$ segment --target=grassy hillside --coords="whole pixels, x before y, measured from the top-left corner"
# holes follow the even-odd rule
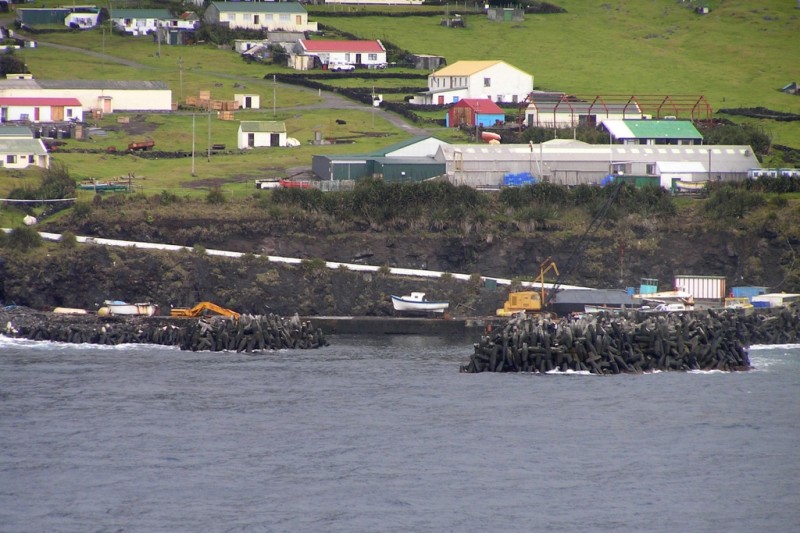
[[[776,89],[800,78],[800,42],[797,38],[800,16],[795,2],[731,0],[710,3],[714,9],[707,15],[698,15],[686,6],[690,3],[673,0],[621,0],[603,3],[584,0],[563,0],[556,3],[567,9],[568,13],[553,15],[527,15],[521,23],[493,22],[482,16],[465,14],[466,29],[440,27],[438,16],[398,18],[372,17],[315,17],[322,23],[363,37],[384,39],[413,52],[443,55],[450,62],[469,59],[501,59],[533,74],[537,88],[581,94],[703,94],[714,108],[762,106],[785,112],[800,113],[800,98],[782,93]],[[800,147],[800,123],[773,128],[774,141]]]
[[[711,1],[712,14],[699,16],[678,0],[624,0],[602,3],[585,0],[562,0],[567,13],[555,15],[528,15],[522,23],[491,22],[479,15],[465,15],[467,28],[455,29],[439,26],[440,15],[412,17],[338,17],[327,14],[337,9],[311,7],[314,20],[364,38],[380,38],[414,52],[444,55],[449,63],[462,59],[502,59],[533,74],[536,87],[580,94],[704,94],[714,108],[763,106],[779,111],[800,113],[800,98],[776,90],[792,80],[800,80],[800,41],[796,38],[800,14],[793,1],[769,0],[755,3],[741,0]],[[382,112],[331,108],[317,92],[273,85],[263,75],[287,68],[246,63],[234,52],[209,45],[186,47],[157,46],[150,38],[121,37],[100,30],[39,35],[40,47],[18,52],[37,78],[163,80],[170,86],[175,102],[208,89],[214,98],[231,99],[235,92],[260,93],[263,110],[237,113],[236,119],[285,119],[290,135],[304,143],[302,147],[287,150],[261,149],[245,155],[217,155],[208,160],[204,157],[209,138],[206,116],[197,116],[195,174],[190,159],[143,159],[136,156],[82,153],[54,153],[54,159],[66,163],[75,178],[112,178],[130,173],[147,178],[138,183],[145,194],[164,189],[196,195],[219,183],[231,194],[250,194],[252,178],[284,174],[287,169],[310,165],[312,155],[320,153],[361,153],[408,138],[410,134],[385,120]],[[66,147],[101,151],[109,146],[125,147],[129,141],[145,135],[154,139],[158,149],[192,151],[192,114],[133,117],[148,127],[135,131],[119,127],[113,115],[95,123],[108,129],[110,136],[81,141],[70,140]],[[800,122],[756,121],[772,134],[774,142],[800,147]],[[211,119],[210,143],[235,148],[237,123]],[[0,195],[38,179],[38,169],[21,172],[0,171]],[[352,143],[314,146],[307,143],[320,130],[326,138],[345,139]],[[428,131],[446,139],[456,139],[451,132],[428,126]],[[346,119],[347,125],[337,125],[335,119]]]

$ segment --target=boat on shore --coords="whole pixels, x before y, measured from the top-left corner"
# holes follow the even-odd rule
[[[98,314],[102,316],[154,316],[158,314],[158,306],[151,303],[138,303],[130,304],[126,302],[117,300],[106,300],[103,307],[98,310]]]
[[[430,301],[425,298],[425,292],[412,292],[410,295],[402,296],[391,295],[392,303],[395,311],[406,312],[429,313],[443,313],[449,306],[449,302],[445,301]]]

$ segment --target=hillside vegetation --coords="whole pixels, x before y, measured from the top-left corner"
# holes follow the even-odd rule
[[[211,90],[213,98],[230,99],[235,91],[260,93],[263,110],[236,112],[236,121],[224,121],[199,110],[183,109],[176,113],[108,115],[91,123],[108,133],[81,141],[71,139],[53,153],[52,171],[0,171],[0,196],[48,197],[79,179],[132,176],[136,193],[103,196],[81,191],[73,208],[1,209],[0,225],[16,227],[10,235],[0,235],[0,300],[37,306],[62,305],[91,306],[106,296],[184,306],[206,298],[243,311],[261,311],[265,293],[275,297],[281,311],[290,312],[294,303],[308,312],[380,314],[391,312],[385,294],[429,286],[469,308],[487,312],[503,300],[502,295],[446,279],[435,282],[355,275],[321,268],[321,259],[533,280],[540,262],[551,256],[564,273],[563,283],[605,287],[635,286],[642,277],[657,278],[667,288],[675,274],[723,275],[734,285],[763,285],[775,290],[800,291],[798,183],[788,180],[711,188],[703,198],[673,198],[660,190],[582,188],[567,189],[547,184],[490,195],[441,183],[392,185],[366,180],[352,192],[254,191],[252,179],[300,174],[315,154],[364,153],[408,138],[411,134],[387,113],[321,92],[271,82],[271,74],[293,72],[282,66],[245,63],[232,51],[209,45],[158,48],[148,39],[134,39],[97,31],[40,34],[41,47],[18,52],[36,77],[166,80],[177,102],[201,90]],[[523,23],[490,22],[478,15],[465,15],[467,28],[440,27],[440,15],[397,17],[334,15],[330,7],[309,9],[334,36],[337,30],[364,38],[378,38],[412,52],[444,55],[449,63],[462,59],[502,59],[534,74],[536,87],[580,94],[703,94],[715,108],[759,107],[799,114],[800,98],[777,91],[797,75],[791,58],[800,57],[795,31],[800,12],[787,2],[711,1],[712,13],[701,17],[677,0],[598,2],[564,0],[565,14],[527,15]],[[40,218],[40,230],[189,245],[194,251],[176,256],[142,251],[101,251],[66,239],[60,244],[43,243],[19,222],[28,211]],[[234,150],[239,119],[283,120],[302,146],[291,149]],[[206,256],[207,248],[307,258],[302,268],[276,268],[254,255],[243,265]],[[800,123],[730,116],[730,120],[749,123],[771,135],[773,141],[800,148]],[[107,150],[144,137],[153,139],[161,153],[135,155]],[[468,141],[461,133],[421,122],[417,129],[457,143]],[[316,147],[308,142],[319,133],[337,142]],[[341,85],[370,87],[375,81],[356,77]],[[208,153],[211,144],[226,144],[227,149]]]

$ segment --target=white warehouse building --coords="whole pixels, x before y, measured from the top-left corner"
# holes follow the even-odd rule
[[[608,175],[659,176],[666,170],[669,183],[660,183],[667,189],[672,180],[692,181],[696,182],[714,180],[737,181],[747,179],[749,169],[760,166],[750,146],[726,145],[595,145],[576,140],[556,139],[539,144],[442,144],[435,155],[436,160],[444,163],[448,180],[455,184],[476,187],[496,187],[501,185],[506,174],[529,173],[542,180],[564,185],[597,184]]]

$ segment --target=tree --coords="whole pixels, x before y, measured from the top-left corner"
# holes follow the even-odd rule
[[[29,73],[29,71],[26,65],[22,59],[16,56],[13,49],[9,49],[4,53],[0,54],[0,76],[4,77],[8,74]]]
[[[71,178],[67,167],[63,162],[57,161],[52,161],[50,167],[42,170],[42,177],[39,191],[41,199],[58,199],[70,197],[75,194],[76,186],[75,181]]]

